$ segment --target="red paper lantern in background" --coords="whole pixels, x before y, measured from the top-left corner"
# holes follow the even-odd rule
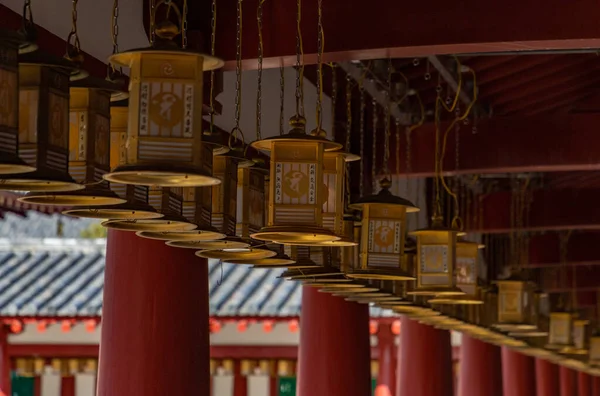
[[[47,329],[47,323],[44,321],[39,321],[37,324],[37,331],[40,333],[44,333]]]
[[[85,328],[88,333],[93,333],[96,329],[97,325],[97,321],[92,319],[85,321]]]
[[[372,319],[369,323],[369,331],[371,335],[373,335],[377,333],[379,327],[377,322],[373,320]]]
[[[238,332],[244,332],[246,331],[248,326],[248,322],[245,320],[239,320],[237,324],[237,328]]]
[[[272,332],[274,324],[273,321],[264,321],[263,324],[263,331],[267,333],[268,333]]]
[[[209,322],[210,333],[218,333],[221,329],[221,323],[218,321],[211,319]]]
[[[61,323],[61,330],[63,333],[67,333],[67,332],[71,331],[72,324],[71,322],[67,320],[63,320]]]
[[[299,328],[299,324],[298,320],[294,320],[296,319],[292,320],[291,320],[288,325],[289,329],[290,332],[294,333],[298,332]]]
[[[401,331],[401,321],[399,320],[394,320],[391,326],[391,330],[394,335],[399,335]]]
[[[10,329],[12,333],[17,334],[21,333],[23,330],[23,325],[21,321],[17,320],[12,320],[10,324]]]

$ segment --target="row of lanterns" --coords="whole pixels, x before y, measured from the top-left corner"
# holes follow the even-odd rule
[[[359,303],[373,303],[431,325],[462,331],[488,342],[511,346],[529,354],[583,369],[600,365],[600,337],[589,336],[589,322],[577,319],[572,313],[547,312],[547,296],[535,290],[530,282],[517,276],[485,288],[478,285],[478,253],[482,246],[462,239],[459,231],[442,227],[442,218],[434,217],[432,227],[414,232],[416,247],[407,238],[407,216],[419,210],[411,202],[390,193],[391,181],[382,177],[379,193],[363,197],[349,206],[345,200],[346,163],[360,159],[319,133],[306,134],[304,117],[297,115],[290,122],[290,133],[253,142],[252,149],[270,155],[267,167],[249,160],[237,149],[203,130],[203,73],[223,66],[222,60],[179,48],[172,39],[181,32],[173,23],[159,23],[152,47],[113,54],[111,63],[130,69],[129,102],[110,101],[124,96],[118,83],[84,75],[73,61],[50,57],[12,32],[0,31],[0,189],[30,192],[19,200],[38,204],[67,206],[66,215],[103,219],[104,227],[135,232],[141,237],[163,240],[173,247],[196,249],[198,256],[262,268],[286,268],[282,276]]]

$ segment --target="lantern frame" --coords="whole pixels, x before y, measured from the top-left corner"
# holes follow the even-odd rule
[[[573,323],[574,315],[570,312],[555,311],[550,313],[550,317],[548,343],[544,346],[547,349],[558,351],[573,347]]]
[[[285,244],[307,243],[311,244],[339,240],[339,236],[324,227],[322,214],[323,206],[323,166],[324,152],[339,150],[342,145],[319,136],[306,135],[305,130],[305,120],[301,117],[295,117],[290,120],[291,129],[290,133],[253,142],[251,146],[258,150],[270,152],[270,182],[268,198],[269,202],[267,225],[257,233],[251,234],[252,238],[265,241],[274,241]]]
[[[150,186],[155,185],[166,187],[198,187],[218,184],[219,180],[201,169],[198,146],[202,141],[203,134],[202,130],[203,72],[218,69],[224,65],[223,61],[214,57],[179,48],[171,39],[175,36],[167,29],[157,29],[157,38],[151,47],[132,50],[112,55],[108,62],[116,65],[130,68],[131,76],[129,104],[130,102],[127,158],[113,171],[104,175],[105,179],[112,182]]]
[[[350,209],[362,211],[358,260],[358,264],[347,276],[356,279],[387,280],[401,280],[405,281],[416,279],[402,268],[405,263],[406,219],[406,214],[418,212],[419,208],[406,199],[394,195],[388,190],[391,186],[391,181],[385,178],[380,181],[380,191],[376,194],[361,198],[349,206]]]
[[[457,237],[463,234],[457,230],[442,227],[442,217],[434,217],[432,227],[414,231],[410,234],[416,236],[417,242],[417,261],[415,269],[416,281],[411,290],[407,292],[408,295],[419,296],[461,296],[467,294],[456,286],[456,276],[455,272],[456,264],[456,245]],[[433,248],[432,252],[435,262],[433,266],[426,262],[429,248]],[[446,283],[440,283],[437,279],[446,279]]]
[[[600,332],[597,328],[592,335],[589,340],[589,357],[588,364],[595,368],[600,368]]]
[[[522,280],[519,275],[513,275],[507,279],[493,282],[498,286],[498,303],[497,307],[498,317],[497,315],[498,322],[491,325],[500,331],[513,332],[533,331],[537,329],[536,325],[529,322],[532,302],[532,296],[534,285],[530,282],[526,280]]]
[[[110,105],[110,99],[111,93],[120,91],[120,87],[112,82],[94,77],[88,77],[70,84],[70,96],[69,111],[70,119],[69,142],[69,174],[79,183],[85,186],[83,189],[71,192],[58,192],[54,193],[34,192],[20,198],[19,202],[41,205],[53,205],[74,207],[79,206],[108,206],[121,204],[127,201],[108,188],[108,184],[103,180],[102,175],[110,171],[110,120],[111,116]]]
[[[28,164],[18,156],[19,149],[18,141],[19,139],[19,75],[18,60],[19,48],[24,39],[18,33],[3,29],[0,29],[0,158],[0,174],[17,174],[35,171],[35,167]]]
[[[251,234],[257,232],[265,225],[266,213],[264,204],[265,200],[265,175],[268,171],[259,167],[248,167],[244,168],[238,168],[237,183],[237,193],[236,202],[237,206],[236,215],[236,227],[235,234],[242,238],[249,238]]]
[[[40,192],[76,191],[85,187],[77,182],[68,174],[69,136],[68,120],[69,116],[69,77],[71,72],[77,68],[74,64],[62,58],[58,58],[38,51],[19,55],[19,138],[18,142],[19,157],[30,166],[35,167],[35,171],[18,174],[0,174],[0,190],[10,190]],[[31,113],[31,107],[36,113]]]
[[[572,323],[572,332],[573,346],[566,347],[560,351],[561,354],[579,356],[587,355],[589,352],[589,338],[590,332],[588,326],[590,323],[590,321],[585,319],[574,319]]]

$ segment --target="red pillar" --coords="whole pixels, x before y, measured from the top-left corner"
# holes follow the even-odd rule
[[[107,247],[97,396],[141,396],[192,395],[205,396],[209,394],[210,378],[209,343],[208,277],[206,260],[196,257],[193,250],[172,248],[159,241],[140,238],[133,233],[109,230]]]
[[[537,391],[536,396],[560,396],[559,375],[559,368],[557,365],[542,359],[535,359],[536,381],[536,385]]]
[[[395,341],[395,334],[392,333],[391,324],[383,323],[379,327],[377,335],[378,340],[379,362],[379,370],[377,382],[377,386],[375,392],[375,396],[391,396],[394,394],[396,387],[397,355]]]
[[[450,396],[454,395],[453,382],[452,350],[449,332],[431,327],[403,317],[400,335],[398,389],[397,396]]]
[[[371,394],[370,361],[369,312],[367,305],[348,302],[341,298],[319,292],[315,287],[303,286],[297,388],[299,396],[362,396]]]
[[[592,377],[587,374],[583,372],[578,372],[578,396],[592,396]]]
[[[7,340],[8,330],[5,326],[0,326],[0,395],[4,394],[8,396],[8,395],[12,395],[11,388],[11,362],[10,357],[8,353],[8,344]]]
[[[247,396],[248,386],[247,380],[246,373],[244,373],[242,369],[240,360],[236,360],[234,363],[234,383],[233,390],[234,396]]]
[[[560,386],[560,396],[578,396],[577,389],[577,379],[576,372],[573,370],[562,366],[559,368]]]
[[[593,377],[592,378],[592,396],[600,396],[600,377],[595,376]]]
[[[463,396],[502,396],[502,368],[501,351],[499,347],[486,343],[463,334],[460,355],[459,388],[458,395]]]
[[[502,347],[502,361],[503,383],[503,392],[504,396],[528,396],[535,395],[536,390],[535,381],[535,377],[534,362],[533,358],[512,350],[506,347]]]

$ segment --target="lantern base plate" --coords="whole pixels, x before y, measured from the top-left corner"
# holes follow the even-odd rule
[[[517,332],[532,331],[537,330],[537,326],[531,324],[521,323],[497,323],[499,324],[494,324],[491,326],[501,331],[508,332]]]
[[[318,247],[338,247],[336,248],[344,247],[348,247],[357,246],[358,243],[348,239],[343,238],[338,240],[332,241],[313,243],[294,243],[294,246]],[[274,243],[279,243],[278,241]]]
[[[70,192],[60,192],[48,194],[46,193],[31,193],[19,198],[18,201],[24,203],[40,205],[77,207],[101,206],[107,206],[123,204],[128,201],[121,198],[109,189],[93,188],[87,187],[81,190]]]
[[[466,295],[457,295],[453,296],[433,297],[435,298],[428,300],[428,304],[452,305],[480,305],[484,303],[483,301],[474,296]]]
[[[221,183],[220,179],[195,168],[180,166],[175,166],[168,164],[150,164],[146,165],[135,165],[119,166],[112,172],[108,173],[103,176],[105,180],[116,183],[132,185],[170,187],[205,187],[217,185]]]
[[[137,236],[149,239],[168,241],[211,241],[223,239],[227,236],[226,235],[215,231],[207,230],[199,230],[172,232],[163,232],[143,231],[137,232]]]
[[[538,338],[547,337],[549,333],[545,331],[534,330],[532,331],[523,331],[509,332],[508,336],[512,337],[519,338]]]
[[[39,192],[64,192],[82,190],[85,186],[74,181],[70,176],[61,174],[58,172],[36,170],[36,171],[23,174],[0,175],[0,191],[16,191]]]
[[[424,288],[408,291],[406,295],[421,296],[461,296],[467,294],[458,288],[436,287],[430,287],[428,288]]]
[[[305,269],[289,270],[282,273],[280,277],[285,278],[289,280],[296,280],[318,278],[332,277],[341,275],[341,273],[333,268],[315,267]],[[352,280],[345,278],[338,278],[343,280],[345,282],[349,282]]]
[[[164,215],[156,211],[150,206],[136,202],[132,203],[126,203],[114,206],[104,207],[74,208],[62,212],[62,213],[73,217],[98,219],[107,220],[145,220],[162,218]]]
[[[124,231],[138,232],[139,231],[185,231],[192,230],[197,227],[195,224],[177,220],[173,220],[166,216],[165,217],[156,219],[126,220],[108,220],[101,223],[101,225],[107,228]]]
[[[398,281],[411,281],[416,279],[411,276],[400,271],[383,270],[373,269],[369,269],[367,270],[353,270],[353,272],[347,273],[346,276],[353,279],[370,280],[380,280],[387,281],[385,280]]]
[[[563,344],[549,343],[544,346],[545,350],[546,349],[554,351],[561,351],[571,347],[571,346]]]
[[[350,289],[355,288],[358,286],[356,284],[346,283],[331,283],[323,282],[319,280],[320,281],[304,282],[303,285],[308,286],[322,288],[333,288],[342,290],[343,289]]]
[[[267,226],[269,227],[264,227],[258,232],[251,235],[252,238],[259,240],[289,245],[302,244],[313,244],[340,240],[341,238],[331,231],[321,227],[291,226]]]
[[[36,170],[36,168],[27,164],[23,161],[18,158],[13,157],[12,159],[2,159],[2,162],[0,164],[0,175],[7,174],[20,174],[25,173],[32,172]]]
[[[257,249],[247,248],[245,249],[238,249],[216,250],[205,250],[195,252],[196,256],[209,259],[216,259],[225,261],[232,260],[255,259],[264,259],[275,256],[277,253],[273,251],[265,249]]]
[[[400,298],[399,300],[395,300],[391,301],[392,300],[385,301],[381,301],[376,304],[379,307],[383,309],[392,309],[397,306],[403,306],[412,305],[412,302],[407,301]]]
[[[380,289],[375,288],[365,287],[361,287],[361,285],[353,285],[355,287],[342,290],[326,287],[319,290],[319,292],[330,293],[334,293],[339,296],[347,297],[348,296],[359,295],[362,293],[366,293],[375,292]]]
[[[402,300],[398,297],[390,296],[372,297],[364,296],[364,293],[363,296],[360,295],[348,297],[344,300],[351,302],[364,303],[370,304],[368,303],[387,302],[397,301]]]
[[[280,258],[265,258],[263,259],[247,259],[233,260],[229,260],[228,263],[232,264],[236,264],[251,265],[255,268],[288,268],[292,267],[297,268],[312,268],[308,266],[295,267],[295,261],[290,259]]]
[[[225,240],[209,241],[170,241],[166,242],[167,245],[172,247],[192,249],[201,250],[212,250],[235,249],[245,249],[250,247],[249,243],[239,241],[235,241],[224,239]]]
[[[571,355],[578,356],[587,355],[589,352],[589,350],[584,348],[568,347],[563,349],[558,352],[565,355]]]
[[[403,315],[419,317],[419,316],[423,317],[428,316],[434,316],[441,315],[441,313],[430,309],[416,306],[404,305],[399,305],[401,306],[394,307],[393,310],[395,312]]]

